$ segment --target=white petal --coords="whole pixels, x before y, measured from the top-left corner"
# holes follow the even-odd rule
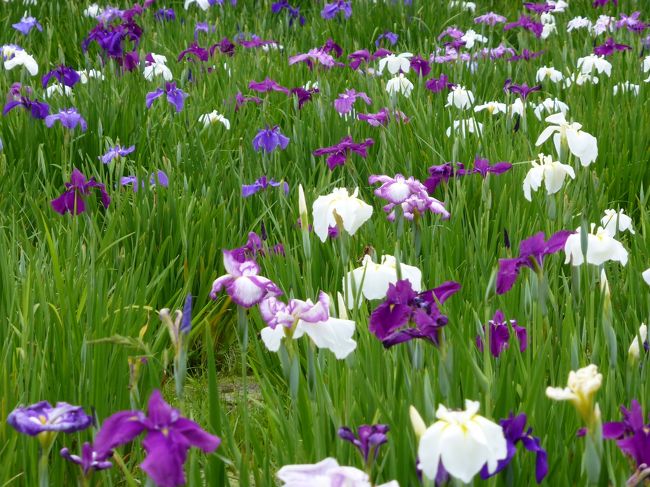
[[[276,326],[276,328],[265,327],[265,328],[261,330],[261,337],[267,349],[272,352],[277,352],[280,347],[282,339],[285,335],[284,328],[283,326]]]
[[[443,432],[441,441],[445,447],[441,453],[442,463],[449,474],[468,484],[479,471],[487,461],[487,457],[485,445],[481,443],[473,436],[464,431],[459,425],[451,424]]]
[[[326,321],[315,323],[308,323],[301,320],[299,322],[296,331],[299,329],[309,336],[318,348],[325,348],[331,350],[338,359],[344,359],[356,349],[356,342],[351,338],[355,330],[355,323],[350,320],[344,320],[336,318],[330,318]]]
[[[442,421],[438,421],[426,430],[422,436],[419,443],[418,452],[420,467],[424,475],[429,479],[434,480],[437,474],[439,465],[442,447],[441,437],[443,431],[448,424]]]
[[[650,285],[650,268],[648,269],[642,273],[642,276],[645,282],[649,285]]]
[[[523,182],[523,189],[525,198],[529,201],[532,201],[531,195],[531,191],[537,191],[541,185],[544,175],[543,168],[538,166],[530,169],[525,178]]]

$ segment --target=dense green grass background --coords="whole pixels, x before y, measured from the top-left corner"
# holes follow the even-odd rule
[[[569,115],[599,139],[599,159],[554,197],[535,194],[532,204],[524,200],[521,185],[528,168],[524,162],[500,177],[460,179],[438,190],[453,216],[444,223],[429,214],[421,220],[422,253],[415,256],[413,225],[407,224],[400,242],[403,262],[421,267],[427,288],[452,279],[463,283],[462,291],[443,306],[449,320],[442,348],[423,343],[399,346],[387,351],[367,330],[368,316],[376,302],[356,312],[358,350],[344,362],[311,347],[306,338],[298,343],[300,363],[289,372],[286,356],[268,353],[254,332],[247,357],[254,386],[246,402],[222,394],[238,372],[237,310],[223,295],[214,303],[207,298],[212,281],[223,272],[221,249],[239,246],[264,223],[271,243],[283,242],[287,257],[272,255],[259,259],[265,275],[277,282],[288,297],[315,298],[319,288],[335,295],[345,271],[337,243],[311,238],[312,258],[305,259],[298,227],[297,185],[304,185],[309,203],[336,187],[360,188],[360,197],[375,206],[375,215],[348,243],[354,262],[369,244],[380,254],[394,254],[397,229],[384,215],[367,182],[368,175],[401,173],[425,179],[427,167],[452,160],[454,141],[443,134],[459,112],[445,109],[445,94],[431,94],[412,72],[413,95],[396,101],[412,122],[379,128],[339,118],[331,103],[346,87],[366,92],[373,99],[372,112],[390,104],[383,80],[346,69],[309,71],[304,64],[288,67],[287,57],[335,39],[346,52],[372,47],[378,34],[389,29],[400,35],[395,51],[428,54],[438,45],[435,38],[446,26],[473,27],[473,16],[437,0],[414,0],[412,8],[386,1],[355,0],[350,21],[323,21],[320,2],[300,1],[307,26],[290,28],[285,17],[270,14],[271,1],[240,0],[237,7],[183,10],[181,1],[168,1],[179,19],[160,25],[149,10],[139,21],[145,30],[140,51],[166,55],[177,82],[190,95],[179,115],[162,98],[146,111],[145,94],[163,83],[148,83],[138,71],[120,76],[112,63],[103,68],[106,80],[75,86],[73,99],[52,98],[53,109],[75,106],[88,121],[87,133],[47,127],[18,109],[0,121],[0,310],[0,416],[4,419],[15,406],[44,399],[84,405],[101,419],[129,405],[127,356],[148,355],[139,386],[143,408],[152,389],[162,387],[174,403],[168,337],[155,312],[162,307],[180,308],[186,292],[196,296],[185,412],[225,440],[215,456],[191,455],[189,483],[215,485],[274,485],[275,470],[287,463],[315,462],[332,455],[343,464],[362,466],[353,449],[336,438],[338,426],[377,422],[390,424],[390,440],[373,475],[378,482],[398,479],[403,486],[414,485],[416,443],[407,415],[412,403],[432,422],[437,403],[462,408],[464,398],[480,400],[482,414],[495,420],[522,411],[549,452],[549,485],[584,485],[580,467],[584,441],[574,435],[580,424],[570,405],[551,402],[543,395],[546,385],[564,386],[569,370],[595,362],[605,377],[597,398],[605,421],[619,419],[618,406],[636,398],[649,409],[648,356],[630,366],[625,353],[640,323],[649,319],[650,290],[639,274],[649,266],[650,117],[647,84],[642,83],[639,37],[623,31],[615,39],[633,46],[633,51],[612,56],[612,78],[602,76],[598,85],[563,89],[548,82],[533,101],[556,96],[571,106]],[[548,233],[598,220],[607,207],[623,208],[633,217],[637,235],[621,237],[631,254],[627,267],[607,264],[618,354],[613,356],[605,338],[597,268],[581,268],[579,289],[561,253],[546,259],[545,268],[552,297],[546,324],[536,297],[536,277],[526,270],[511,292],[498,298],[488,289],[499,258],[507,256],[502,235],[506,229],[514,246],[540,229]],[[543,57],[531,62],[482,61],[473,73],[463,64],[433,66],[433,77],[443,73],[474,92],[477,102],[507,99],[501,89],[506,78],[532,85],[537,68],[544,65],[573,70],[577,59],[591,52],[594,41],[584,30],[567,35],[563,27],[572,16],[600,14],[588,1],[571,0],[569,12],[557,16],[559,33],[543,43],[527,33],[484,30],[494,48],[501,42],[519,49],[545,50]],[[40,76],[58,64],[99,69],[96,46],[84,57],[79,45],[95,22],[81,15],[86,1],[42,1],[28,9],[45,27],[25,38],[8,26],[20,19],[26,7],[20,2],[0,4],[0,43],[19,43],[40,62],[38,79],[16,70],[0,74],[0,94],[17,80],[31,85],[42,100]],[[530,111],[526,131],[512,132],[505,118],[476,115],[486,125],[483,137],[457,141],[458,160],[470,165],[476,153],[493,161],[528,162],[541,151],[533,145],[544,126]],[[215,56],[216,71],[204,74],[196,64],[174,62],[177,54],[191,44],[197,20],[217,25],[216,33],[198,38],[203,47],[245,31],[282,43],[284,51],[238,50],[234,58]],[[73,166],[105,183],[113,199],[106,212],[94,204],[78,218],[54,213],[48,202],[60,194]],[[4,423],[0,424],[0,485],[35,485],[37,442],[19,435]],[[498,360],[475,349],[474,336],[498,308],[527,328],[532,342],[523,355],[513,344]],[[289,88],[317,80],[322,91],[301,110],[281,93],[264,94],[264,105],[246,105],[237,114],[225,101],[267,75]],[[356,157],[332,172],[310,152],[347,136],[376,139],[366,161]],[[287,150],[265,157],[253,151],[251,140],[264,125],[278,125],[291,140]],[[633,469],[614,444],[606,444],[600,484],[621,485]],[[510,468],[488,484],[525,485],[533,483],[534,457],[521,451]],[[116,186],[121,175],[144,175],[162,168],[170,177],[170,187],[134,192]],[[289,197],[273,190],[242,200],[239,187],[264,175],[290,183]],[[96,158],[114,142],[137,147],[131,158],[105,166]],[[53,455],[51,485],[72,485],[77,471]],[[516,1],[494,1],[481,3],[477,15],[491,9],[515,19],[524,10]],[[215,109],[231,120],[231,131],[218,124],[204,130],[197,118]],[[120,449],[133,476],[143,479],[140,448]],[[99,485],[125,485],[119,467],[94,476]],[[613,85],[627,80],[641,85],[639,96],[611,94]],[[54,450],[91,439],[91,432],[59,437]],[[621,0],[619,7],[605,9],[613,15],[645,7],[642,1]],[[255,333],[264,326],[256,310],[249,315]]]

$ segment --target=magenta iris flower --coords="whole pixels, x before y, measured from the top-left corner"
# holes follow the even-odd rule
[[[440,312],[438,305],[443,303],[451,296],[460,290],[461,286],[458,282],[449,281],[436,288],[419,293],[413,290],[409,280],[401,280],[394,284],[389,284],[386,300],[373,311],[370,317],[369,329],[379,339],[386,348],[414,339],[425,339],[435,345],[439,344],[441,328],[447,324],[448,318]],[[412,322],[416,327],[407,327]]]
[[[644,464],[650,467],[650,413],[645,424],[642,408],[637,400],[633,399],[629,410],[622,405],[620,409],[623,416],[623,421],[619,422],[611,422],[603,424],[603,438],[616,440],[617,445],[624,454],[632,458],[638,467]]]
[[[350,59],[349,66],[354,70],[358,69],[362,62],[366,62],[367,63],[371,60],[371,56],[368,50],[359,50],[355,51],[348,55],[348,59]]]
[[[80,76],[75,70],[68,67],[64,65],[61,65],[53,70],[45,74],[42,78],[42,87],[46,88],[50,80],[53,78],[57,79],[60,83],[66,86],[72,87],[80,81]]]
[[[132,146],[125,148],[117,144],[116,146],[109,148],[107,152],[101,156],[97,157],[103,162],[101,163],[107,164],[116,158],[123,157],[135,151],[135,146]]]
[[[542,3],[524,2],[524,7],[528,10],[537,14],[541,14],[550,12],[554,10],[555,6],[551,4],[546,3]]]
[[[356,435],[349,427],[341,427],[338,431],[338,436],[342,439],[349,442],[357,448],[363,457],[365,466],[370,466],[377,457],[381,446],[388,442],[387,434],[389,431],[389,426],[384,424],[364,425],[358,427]]]
[[[261,129],[254,138],[252,142],[254,150],[258,151],[262,150],[269,153],[278,148],[284,150],[288,146],[290,139],[281,133],[279,126],[275,126],[272,128]]]
[[[246,103],[262,104],[262,100],[258,97],[248,97],[244,96],[241,92],[238,92],[235,97],[235,111],[238,111],[241,107],[243,105]]]
[[[527,49],[523,49],[520,55],[513,54],[507,61],[512,62],[522,60],[529,61],[538,57],[542,55],[546,51],[531,51]]]
[[[36,28],[38,30],[42,32],[43,28],[36,18],[30,16],[27,17],[23,17],[18,23],[12,24],[12,27],[26,36],[30,33],[32,29]]]
[[[532,428],[525,429],[527,418],[525,413],[515,415],[511,413],[508,418],[499,420],[501,426],[507,443],[507,456],[503,459],[498,461],[497,468],[490,475],[486,464],[483,468],[480,473],[481,478],[485,480],[499,473],[509,465],[517,451],[517,443],[521,442],[525,449],[536,454],[536,470],[535,474],[537,484],[541,483],[548,473],[548,467],[547,452],[541,445],[541,441],[539,437],[532,436]]]
[[[51,201],[51,205],[54,210],[62,215],[69,212],[75,215],[85,212],[85,203],[84,199],[90,194],[93,189],[98,189],[100,192],[102,205],[107,209],[111,200],[105,189],[105,185],[96,181],[94,177],[89,180],[76,168],[72,172],[70,182],[65,184],[66,191],[57,198]]]
[[[69,129],[73,129],[79,126],[84,133],[87,129],[87,124],[85,120],[74,107],[69,109],[65,109],[56,114],[49,115],[45,117],[45,125],[49,128],[51,128],[57,120],[63,126]]]
[[[507,20],[507,18],[501,15],[497,14],[493,12],[487,12],[489,13],[476,17],[474,20],[475,23],[480,24],[484,24],[492,26],[496,25],[498,23],[505,23]]]
[[[315,48],[305,53],[299,54],[289,57],[288,64],[291,65],[301,62],[306,63],[309,68],[312,69],[315,61],[326,68],[330,68],[338,64],[333,57],[321,48]]]
[[[384,175],[371,175],[369,178],[369,184],[381,183],[382,185],[374,191],[375,195],[389,202],[382,209],[388,213],[388,221],[394,221],[396,215],[394,210],[396,206],[401,206],[404,218],[412,221],[416,215],[421,215],[428,211],[442,215],[442,219],[448,219],[450,215],[442,202],[428,195],[426,187],[419,181],[413,177],[405,178],[402,174],[397,174],[394,178]]]
[[[354,103],[359,99],[363,101],[369,106],[372,102],[365,92],[358,92],[353,89],[349,89],[342,93],[338,97],[333,103],[336,110],[339,114],[346,114],[352,111]]]
[[[88,477],[91,472],[94,471],[104,470],[112,467],[112,463],[106,459],[110,457],[110,456],[102,458],[98,456],[92,445],[86,441],[82,447],[81,456],[71,454],[69,449],[65,447],[60,450],[60,455],[67,460],[80,466],[83,472],[84,477]]]
[[[434,93],[438,93],[443,91],[452,89],[456,85],[449,82],[448,77],[442,72],[439,78],[432,78],[426,81],[425,88]]]
[[[352,8],[350,0],[337,0],[326,4],[322,10],[321,13],[322,18],[329,20],[333,19],[340,11],[346,19],[351,17],[352,13]]]
[[[639,11],[635,11],[629,16],[623,13],[620,14],[620,19],[616,21],[615,25],[616,29],[626,28],[628,31],[640,33],[648,27],[640,18],[641,12]]]
[[[497,294],[503,294],[510,290],[514,284],[522,268],[527,267],[536,271],[542,268],[544,257],[558,252],[564,248],[567,238],[574,232],[563,230],[553,234],[546,242],[543,231],[538,233],[529,238],[522,241],[519,248],[519,256],[515,258],[505,259],[500,259],[498,272],[496,280],[496,290]]]
[[[593,7],[601,7],[606,5],[611,2],[613,5],[618,6],[618,0],[594,0],[592,4]]]
[[[474,165],[473,169],[467,171],[466,174],[480,174],[484,178],[486,178],[488,174],[493,174],[497,175],[502,174],[508,171],[512,168],[512,164],[508,162],[498,162],[494,164],[490,164],[489,160],[481,158],[477,156],[474,161]]]
[[[105,56],[116,60],[125,70],[130,71],[137,68],[139,56],[137,51],[143,31],[141,27],[132,19],[124,20],[119,24],[112,24],[100,21],[98,25],[92,29],[81,45],[84,53],[87,52],[89,46],[93,41],[101,48]],[[121,13],[116,16],[121,18]],[[105,13],[110,9],[107,9],[103,11]]]
[[[269,179],[265,176],[263,176],[258,179],[252,184],[248,185],[242,185],[242,197],[246,198],[262,190],[265,190],[270,187],[279,187],[281,186],[286,196],[289,192],[289,186],[287,182],[278,182],[272,179]]]
[[[177,60],[179,62],[186,59],[190,61],[198,60],[204,62],[208,61],[210,56],[210,52],[206,49],[199,46],[197,42],[193,42],[188,48],[180,52]]]
[[[528,341],[526,328],[519,326],[516,320],[506,320],[502,310],[497,310],[492,319],[488,323],[489,344],[491,353],[496,359],[509,346],[510,336],[510,330],[508,324],[512,328],[519,342],[520,352],[524,352],[527,347]],[[477,335],[476,340],[477,346],[482,353],[483,350],[483,341],[480,335]]]
[[[393,110],[392,115],[387,108],[382,108],[379,112],[375,113],[371,113],[365,114],[361,113],[357,115],[357,119],[366,122],[370,125],[374,127],[378,127],[383,125],[387,125],[391,117],[396,121],[404,123],[408,123],[409,119],[404,113],[398,110]]]
[[[428,61],[419,55],[413,56],[410,60],[410,66],[419,76],[424,77],[428,76],[431,71],[431,67]]]
[[[518,94],[525,101],[529,95],[534,92],[541,91],[542,87],[538,85],[530,87],[525,83],[518,85],[513,83],[511,79],[506,79],[503,90],[507,93],[511,93]]]
[[[539,22],[534,21],[532,18],[525,15],[521,15],[517,21],[505,24],[502,30],[507,31],[516,28],[522,28],[531,32],[534,33],[537,38],[541,37],[543,29],[543,24]]]
[[[259,92],[267,92],[271,91],[280,92],[289,95],[290,91],[288,88],[284,87],[272,79],[267,77],[264,81],[260,82],[252,81],[249,84],[249,89]]]
[[[332,170],[337,166],[344,165],[350,153],[353,152],[365,159],[367,156],[367,148],[374,144],[374,140],[370,138],[356,144],[351,136],[346,136],[337,144],[333,146],[320,148],[313,151],[313,155],[317,157],[327,155],[327,163],[330,170]]]
[[[222,443],[219,438],[206,432],[196,423],[181,416],[180,412],[165,402],[159,391],[155,390],[151,395],[148,404],[147,414],[141,411],[119,411],[105,420],[95,438],[95,449],[99,457],[107,457],[114,448],[132,441],[141,434],[145,434],[143,445],[146,452],[146,458],[140,466],[159,487],[175,487],[185,484],[184,464],[190,447],[195,446],[207,453],[213,452]]]
[[[49,114],[49,105],[46,103],[31,99],[27,97],[22,97],[18,100],[14,100],[8,101],[3,110],[3,115],[7,115],[12,110],[20,106],[29,111],[32,117],[36,119],[45,119]]]
[[[181,112],[183,108],[185,100],[189,95],[177,87],[175,82],[166,82],[164,88],[159,88],[152,92],[147,93],[146,98],[146,107],[150,108],[156,98],[166,95],[168,102],[176,108],[176,112]]]
[[[450,178],[455,177],[467,176],[468,172],[462,163],[457,163],[455,164],[448,162],[441,165],[436,165],[429,167],[428,171],[430,176],[424,183],[425,186],[429,194],[433,194],[436,188],[443,182],[448,182]]]
[[[228,56],[233,56],[235,52],[235,44],[225,37],[210,48],[210,53],[212,56],[217,49],[222,53]]]
[[[55,432],[71,433],[84,430],[91,426],[93,422],[92,417],[85,413],[81,406],[74,406],[64,402],[59,402],[53,407],[48,401],[42,401],[26,407],[21,406],[14,409],[9,415],[7,419],[7,423],[20,433],[32,436],[36,436],[42,433]]]
[[[305,103],[312,100],[313,94],[319,93],[319,89],[314,87],[307,89],[301,87],[291,88],[290,93],[296,96],[298,100],[298,108],[301,109]]]
[[[618,51],[623,51],[632,49],[630,45],[620,44],[616,43],[614,39],[610,37],[601,45],[594,47],[594,54],[607,57]]]

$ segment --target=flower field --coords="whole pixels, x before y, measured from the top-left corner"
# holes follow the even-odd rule
[[[0,5],[0,92],[4,98],[0,129],[0,486],[189,486],[384,487],[480,485],[650,486],[650,355],[647,326],[650,315],[650,7],[645,0],[475,0],[146,0],[93,4],[88,0],[1,0]]]

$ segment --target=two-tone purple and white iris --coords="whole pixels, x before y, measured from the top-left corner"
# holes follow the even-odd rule
[[[259,152],[261,150],[268,153],[272,152],[279,147],[282,151],[288,146],[290,139],[281,133],[279,125],[271,128],[267,127],[262,129],[257,133],[252,142],[254,150]]]
[[[514,258],[504,259],[499,259],[499,266],[496,281],[496,290],[497,294],[503,294],[509,291],[514,284],[522,268],[527,267],[541,273],[544,257],[558,252],[563,250],[567,239],[573,232],[566,230],[562,230],[552,235],[546,242],[544,232],[539,232],[531,237],[522,241],[519,248],[519,256]]]
[[[26,36],[30,33],[32,29],[36,28],[37,30],[42,32],[43,28],[36,18],[31,16],[24,16],[18,23],[12,24],[13,28],[21,33]]]
[[[389,202],[382,209],[388,213],[388,221],[394,221],[395,217],[395,206],[401,206],[404,217],[409,220],[413,220],[417,215],[421,215],[428,211],[442,215],[442,219],[448,219],[451,215],[445,208],[443,203],[429,195],[425,186],[419,181],[412,177],[406,178],[400,174],[396,174],[394,178],[384,175],[371,175],[369,178],[369,184],[381,183],[382,185],[374,191],[375,195]]]
[[[367,149],[374,144],[374,140],[370,138],[358,143],[354,142],[352,136],[346,136],[337,144],[333,146],[320,148],[313,151],[314,156],[319,157],[325,155],[329,156],[325,159],[330,170],[334,170],[335,166],[344,165],[351,152],[353,152],[359,155],[364,159],[367,157]]]
[[[111,455],[109,452],[106,457],[99,457],[93,446],[89,442],[85,442],[82,447],[81,456],[72,454],[66,446],[60,450],[60,455],[67,460],[81,467],[84,477],[88,478],[93,471],[105,470],[112,467],[112,463],[108,459]]]
[[[102,205],[107,209],[111,200],[105,189],[105,185],[96,181],[94,177],[89,180],[76,168],[72,172],[70,182],[65,183],[66,190],[61,196],[51,201],[51,205],[55,212],[62,214],[69,212],[74,215],[80,214],[84,212],[86,208],[85,203],[85,197],[89,196],[93,189],[98,189],[100,192]]]
[[[147,456],[140,466],[158,487],[175,487],[185,484],[184,464],[187,458],[187,452],[193,446],[198,447],[206,453],[210,453],[217,449],[221,442],[219,438],[204,431],[197,423],[181,416],[180,412],[166,403],[158,390],[154,390],[148,401],[147,415],[141,411],[119,411],[105,420],[96,435],[94,445],[98,458],[106,458],[114,448],[129,443],[142,433],[146,434],[143,444]]]
[[[536,454],[536,464],[535,475],[537,484],[541,483],[548,473],[547,451],[541,446],[541,441],[539,437],[532,436],[532,428],[525,429],[527,418],[525,413],[515,415],[511,413],[508,418],[499,420],[501,426],[507,443],[507,457],[498,461],[497,468],[490,474],[488,470],[487,463],[480,472],[481,479],[485,480],[497,474],[507,467],[511,462],[517,450],[517,443],[521,442],[525,449]]]
[[[61,65],[56,68],[52,70],[45,74],[42,78],[42,87],[46,88],[50,80],[54,78],[61,84],[69,87],[73,87],[77,83],[80,81],[80,74],[75,70],[64,65]]]
[[[515,334],[519,343],[519,348],[522,353],[526,350],[528,341],[526,328],[519,326],[516,320],[506,320],[502,310],[497,310],[492,318],[488,323],[487,330],[485,326],[484,329],[488,334],[489,345],[491,354],[496,358],[509,346],[510,338],[510,326]],[[480,351],[483,351],[483,339],[479,334],[476,338],[476,344]]]
[[[210,294],[210,298],[215,300],[219,292],[224,289],[233,301],[244,308],[250,308],[260,303],[267,297],[278,296],[283,294],[280,288],[269,279],[259,275],[260,267],[254,260],[246,259],[244,253],[223,249],[223,260],[226,274],[214,280]]]
[[[623,416],[623,421],[619,422],[610,422],[603,424],[603,438],[616,440],[616,444],[624,454],[632,458],[638,467],[644,464],[650,468],[650,414],[648,415],[646,424],[641,406],[637,400],[633,399],[629,410],[622,405],[620,409]]]
[[[325,5],[321,12],[321,17],[327,20],[330,20],[336,17],[336,16],[340,11],[346,19],[351,17],[352,13],[352,8],[350,0],[336,0],[332,2]]]
[[[363,101],[369,106],[372,102],[365,92],[358,92],[353,89],[347,89],[344,93],[340,94],[337,99],[333,103],[334,107],[339,114],[344,115],[349,113],[353,110],[353,106],[357,99],[361,99]]]
[[[24,407],[20,406],[14,409],[9,415],[7,419],[7,423],[20,433],[32,436],[37,436],[42,440],[46,438],[48,433],[56,434],[60,432],[71,433],[86,429],[92,425],[93,421],[92,417],[85,413],[81,406],[74,406],[64,402],[58,402],[55,407],[46,401],[42,401],[35,404]]]
[[[119,145],[116,145],[110,148],[109,148],[107,152],[101,156],[97,157],[105,164],[108,164],[115,159],[125,156],[135,151],[135,146],[131,146],[125,148]]]
[[[150,108],[155,100],[161,96],[166,95],[167,101],[176,108],[176,112],[181,112],[183,108],[185,100],[189,95],[177,87],[175,82],[166,82],[164,88],[159,88],[152,92],[147,93],[146,98],[146,107]]]
[[[84,133],[87,129],[87,122],[75,108],[62,109],[59,113],[49,115],[45,117],[45,125],[50,128],[58,121],[62,126],[72,130],[79,126]]]
[[[278,182],[272,179],[267,178],[266,176],[262,176],[253,183],[249,185],[242,185],[242,197],[246,198],[260,191],[265,190],[270,187],[280,187],[280,185],[287,196],[289,192],[289,186],[287,182]]]
[[[436,288],[419,293],[413,290],[411,282],[407,280],[399,280],[394,284],[390,284],[387,292],[385,301],[374,310],[370,316],[369,329],[382,343],[387,348],[414,339],[425,339],[435,345],[439,345],[441,328],[447,324],[449,318],[442,314],[438,306],[443,303],[451,296],[460,290],[461,285],[453,281],[449,281]],[[408,327],[412,322],[416,327]]]
[[[389,426],[384,424],[364,425],[358,427],[356,435],[349,427],[341,427],[338,431],[338,436],[342,439],[349,442],[357,448],[361,454],[364,460],[364,464],[368,467],[376,460],[381,446],[388,442],[387,434],[389,431]]]

